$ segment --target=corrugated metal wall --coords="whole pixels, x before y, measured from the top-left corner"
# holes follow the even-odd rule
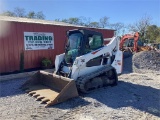
[[[66,31],[71,29],[75,29],[78,27],[74,27],[68,26],[69,27],[52,25],[40,24],[31,23],[13,22],[7,22],[8,27],[5,32],[7,34],[0,34],[0,73],[11,72],[15,71],[20,69],[20,55],[23,50],[24,52],[24,69],[28,69],[33,68],[40,67],[40,62],[43,57],[51,58],[53,61],[53,65],[54,63],[55,57],[56,55],[61,53],[64,52],[64,48],[66,37]],[[49,32],[54,34],[54,49],[50,50],[32,50],[24,51],[24,32]],[[113,36],[114,35],[114,31],[113,30],[93,29],[91,30],[93,30],[101,32],[103,34],[104,38],[109,38]],[[1,21],[0,24],[0,33],[5,28],[1,27],[6,23],[6,21]]]

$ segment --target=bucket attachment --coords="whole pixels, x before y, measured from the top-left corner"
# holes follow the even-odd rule
[[[31,78],[24,83],[21,88],[27,92],[30,95],[36,98],[36,100],[41,100],[42,102],[40,103],[46,103],[46,106],[48,106],[56,104],[67,100],[74,97],[78,96],[78,94],[75,82],[73,79],[68,78],[57,75],[42,71],[38,71],[38,72],[34,74]]]

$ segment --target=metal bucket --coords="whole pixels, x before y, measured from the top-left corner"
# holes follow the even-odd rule
[[[38,71],[38,72],[34,74],[31,78],[24,83],[21,88],[27,92],[30,95],[36,98],[36,100],[41,100],[41,103],[45,103],[47,107],[48,106],[53,105],[58,103],[63,102],[71,98],[78,96],[78,94],[75,82],[73,79],[67,78],[53,74],[46,72],[42,71]]]

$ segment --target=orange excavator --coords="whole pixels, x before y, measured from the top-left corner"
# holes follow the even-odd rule
[[[139,40],[139,36],[140,36],[139,32],[135,32],[134,34],[127,34],[123,35],[120,41],[120,45],[118,46],[120,46],[120,50],[121,50],[125,52],[130,52],[130,53],[143,51],[147,51],[151,50],[151,47],[147,46],[144,46],[142,42]]]
[[[132,34],[127,34],[123,35],[120,41],[120,50],[124,51],[128,50],[126,51],[130,50],[132,52],[137,52],[137,47],[138,49],[137,44],[137,43],[139,39],[139,34],[137,31],[134,35]]]

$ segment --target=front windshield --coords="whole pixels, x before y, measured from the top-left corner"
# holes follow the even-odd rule
[[[81,33],[76,33],[72,34],[69,36],[68,43],[69,46],[68,46],[70,50],[74,49],[78,49],[80,46],[80,42],[82,38],[82,37]]]
[[[68,38],[68,41],[67,46],[65,59],[67,63],[73,63],[76,58],[79,54],[80,45],[82,38],[83,35],[80,33],[72,33],[74,34],[70,34]]]
[[[126,47],[133,47],[134,45],[134,39],[128,39],[124,42],[123,46]]]

